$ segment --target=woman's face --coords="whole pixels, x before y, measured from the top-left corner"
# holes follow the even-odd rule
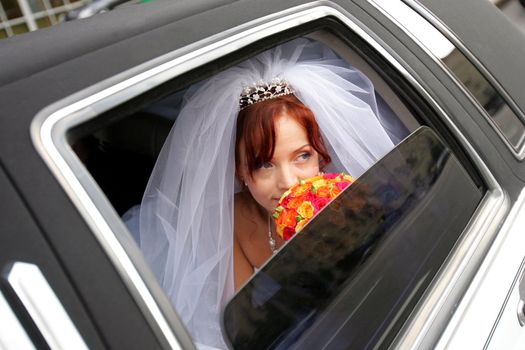
[[[305,129],[292,118],[284,113],[276,119],[275,130],[276,134],[275,147],[273,158],[268,162],[263,165],[253,173],[252,177],[249,176],[246,165],[242,167],[242,176],[250,192],[255,200],[264,208],[269,212],[272,212],[276,206],[282,194],[300,180],[315,176],[319,173],[319,155],[310,144]],[[244,152],[241,145],[241,154],[245,153]]]

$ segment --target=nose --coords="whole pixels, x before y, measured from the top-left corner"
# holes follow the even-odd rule
[[[295,172],[291,169],[288,167],[283,167],[279,173],[278,185],[279,189],[283,192],[287,190],[299,182],[299,178]]]

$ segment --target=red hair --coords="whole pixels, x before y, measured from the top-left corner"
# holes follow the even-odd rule
[[[240,179],[241,159],[240,149],[241,141],[244,146],[244,153],[245,159],[248,169],[248,173],[251,177],[253,172],[272,159],[275,148],[276,135],[275,130],[275,123],[280,116],[285,112],[299,124],[303,127],[306,132],[309,143],[320,156],[320,168],[332,162],[323,140],[316,120],[312,111],[301,102],[293,95],[286,95],[253,104],[240,111],[237,119],[235,153],[236,161],[236,176]]]

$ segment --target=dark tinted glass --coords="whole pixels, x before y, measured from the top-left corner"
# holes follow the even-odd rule
[[[429,128],[420,128],[357,180],[321,212],[242,288],[225,309],[223,317],[225,337],[235,349],[287,349],[291,348],[364,349],[388,345],[451,250],[482,198],[483,191],[476,186],[451,152]]]

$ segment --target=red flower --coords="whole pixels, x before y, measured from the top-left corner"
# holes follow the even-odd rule
[[[330,200],[331,199],[319,197],[312,200],[312,203],[317,210],[316,212],[317,212],[325,206]]]
[[[351,182],[345,181],[341,181],[343,182],[338,182],[335,184],[340,191],[344,190],[350,183]]]
[[[286,241],[290,239],[295,233],[295,229],[287,226],[287,227],[284,228],[283,233],[283,239]]]

